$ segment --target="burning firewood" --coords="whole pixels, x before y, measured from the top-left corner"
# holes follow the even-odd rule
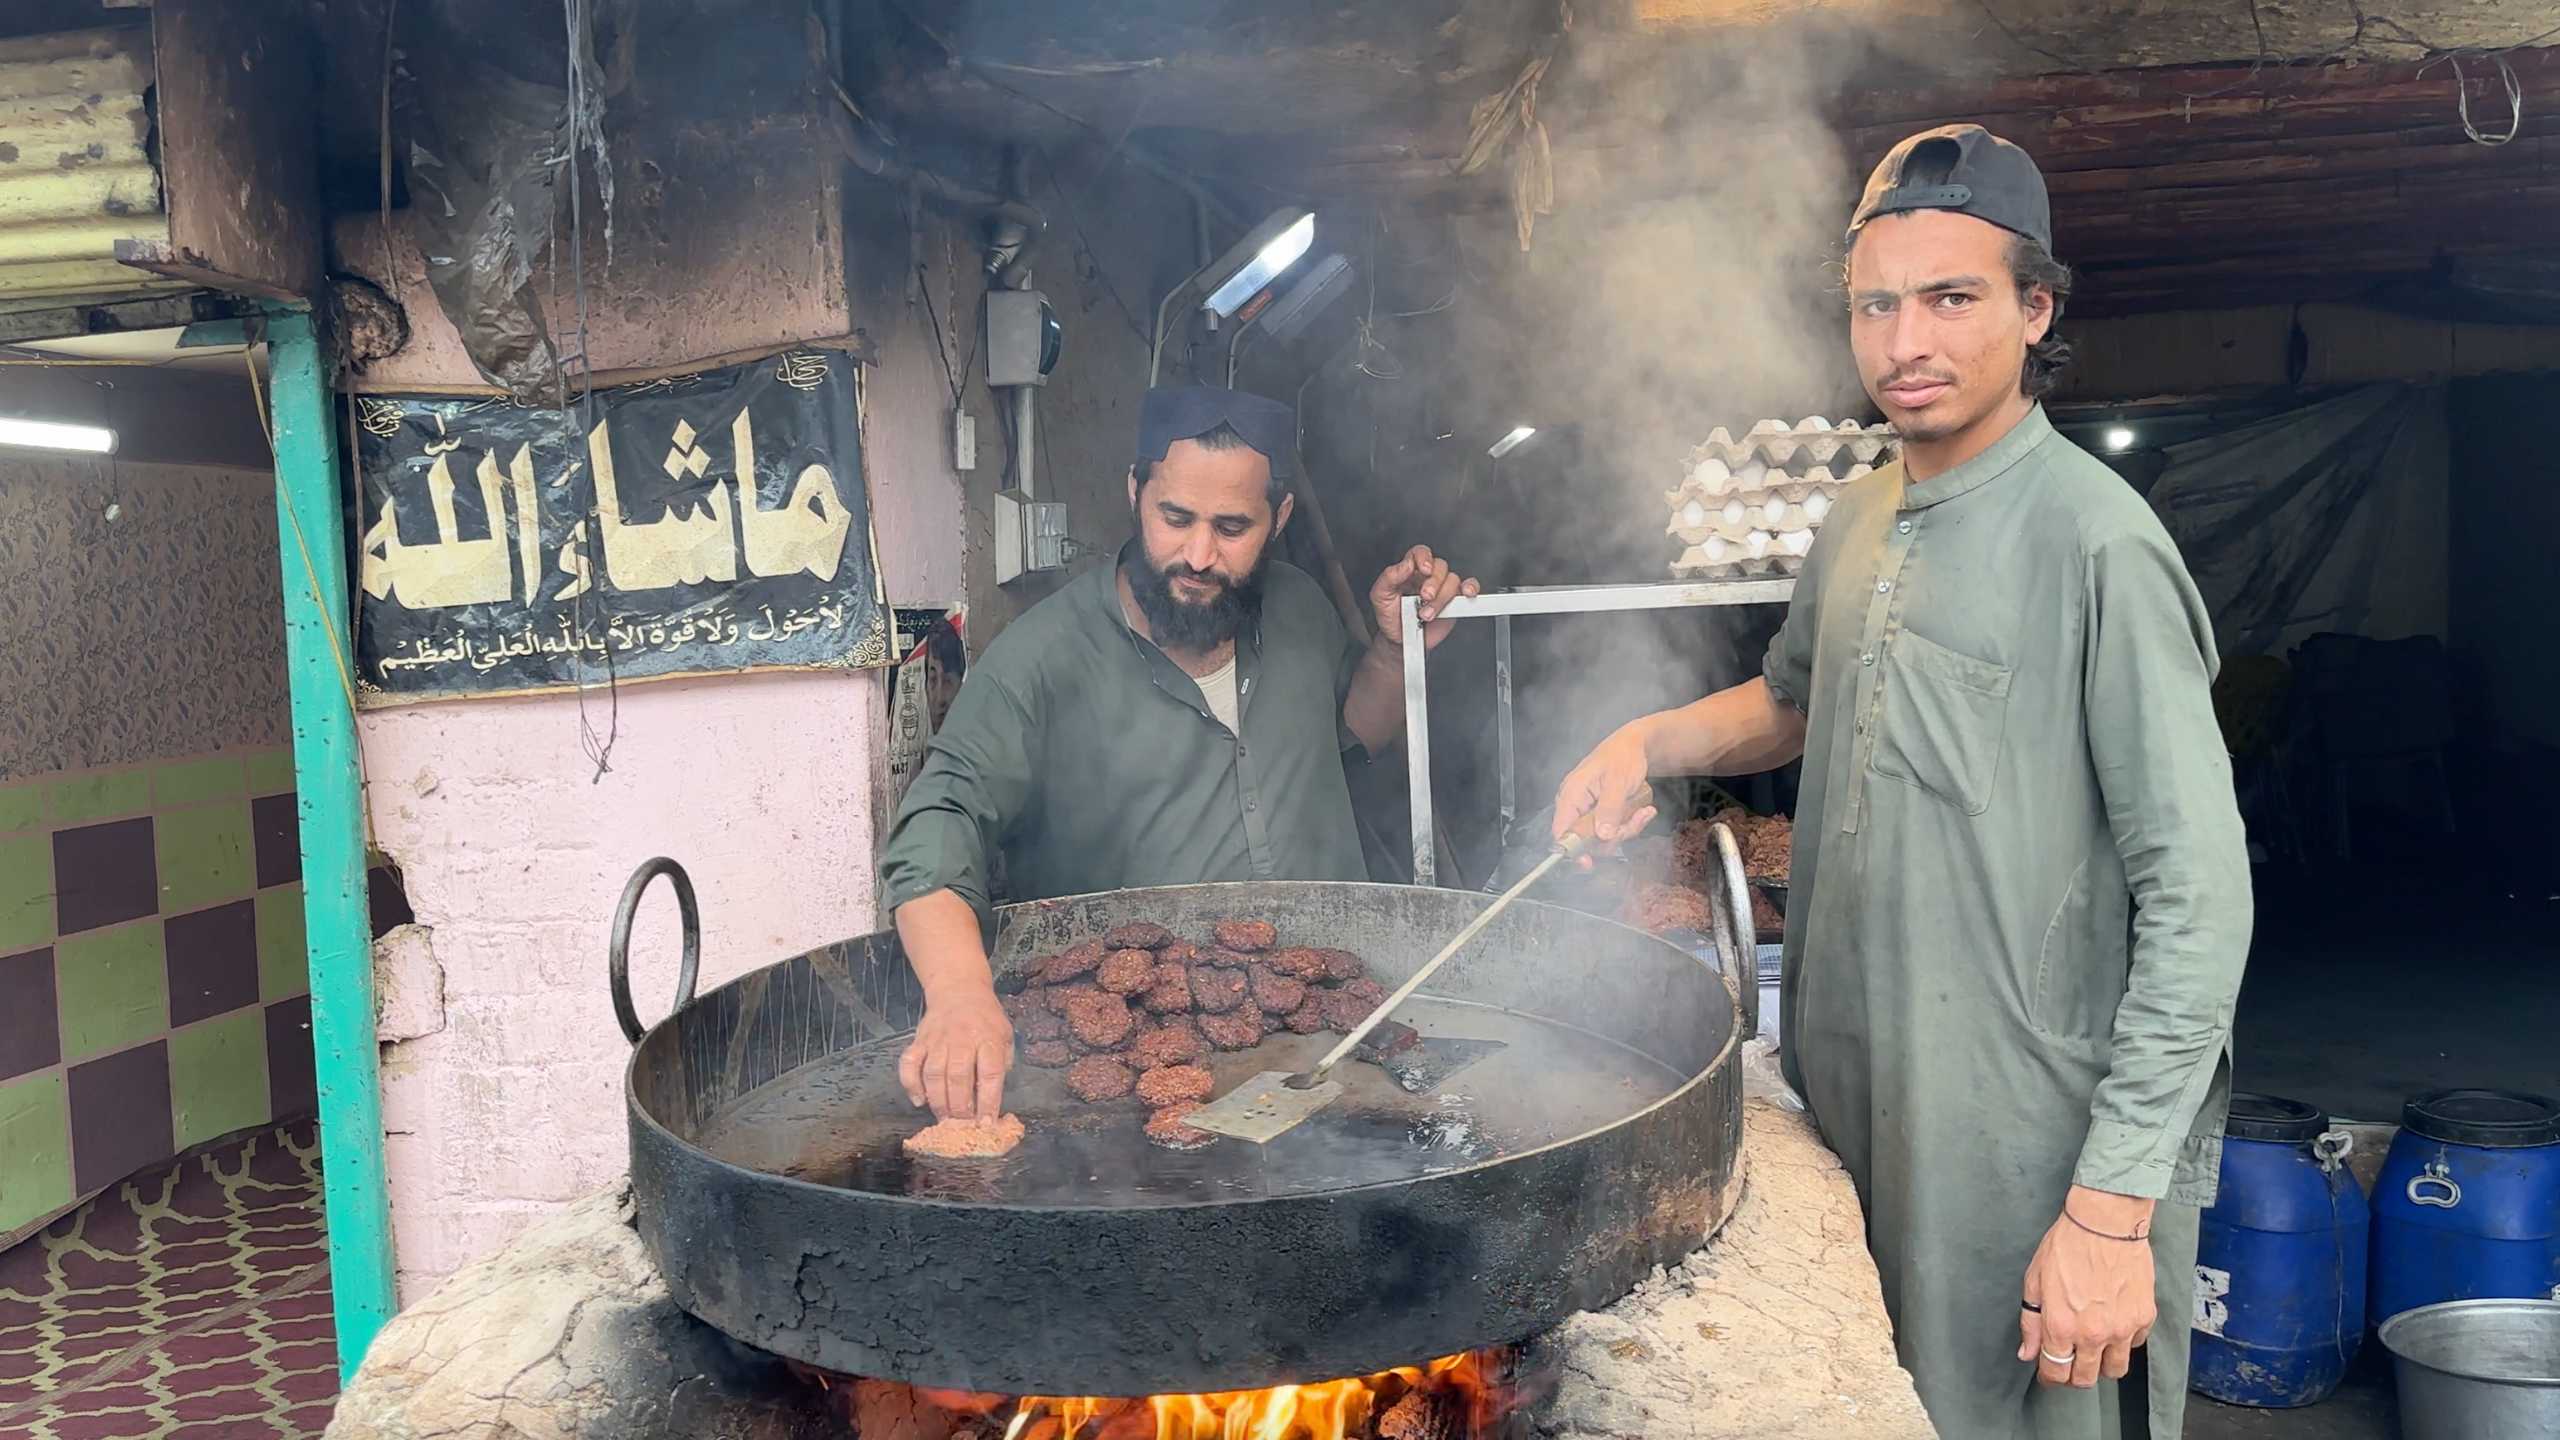
[[[1380,1417],[1375,1431],[1381,1440],[1465,1440],[1467,1432],[1467,1408],[1463,1399],[1445,1392],[1416,1389],[1403,1396]]]

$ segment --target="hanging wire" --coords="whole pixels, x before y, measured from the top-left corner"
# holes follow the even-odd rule
[[[1405,371],[1385,345],[1376,338],[1376,296],[1379,244],[1384,222],[1377,219],[1372,226],[1367,280],[1368,292],[1366,311],[1356,322],[1357,346],[1354,365],[1360,373],[1374,379],[1390,381],[1403,378]],[[1368,356],[1374,348],[1391,368],[1384,371],[1371,367]]]
[[[392,93],[396,34],[397,0],[386,0],[379,102],[378,236],[382,247],[382,269],[389,282],[388,293],[395,306],[402,303],[402,279],[394,248],[390,216],[393,184]]]
[[[917,282],[934,336],[951,393],[954,408],[962,405],[964,390],[963,378],[954,368],[950,348],[945,339],[944,329],[931,298],[929,268],[920,263],[917,269]]]
[[[2456,82],[2458,117],[2467,137],[2475,143],[2493,147],[2505,145],[2517,138],[2521,128],[2523,105],[2522,85],[2509,62],[2505,50],[2472,55],[2491,61],[2502,80],[2510,110],[2509,121],[2503,131],[2483,131],[2475,122],[2472,116],[2468,78],[2462,66],[2468,52],[2456,51],[2437,56],[2419,67],[2421,77],[2438,63],[2449,63]]]
[[[569,199],[569,239],[575,310],[575,361],[579,379],[577,434],[566,439],[564,459],[572,476],[579,470],[586,437],[594,433],[594,380],[590,356],[589,307],[584,282],[582,180],[579,159],[594,121],[581,57],[588,42],[588,0],[563,0],[567,42],[568,123],[563,131],[565,153],[555,159],[564,165]],[[588,630],[590,597],[597,594],[601,568],[597,560],[601,531],[600,496],[591,485],[587,517],[579,534],[580,584],[571,601],[573,626],[581,641],[571,659],[583,752],[595,767],[590,783],[599,783],[610,770],[610,755],[618,739],[618,668],[609,632],[602,647],[608,717],[600,734],[587,707],[588,684],[578,672]],[[555,387],[565,387],[568,359],[555,366]],[[563,395],[559,408],[565,420],[569,411]]]
[[[1034,146],[1051,189],[1058,198],[1080,249],[1090,260],[1095,278],[1121,315],[1129,330],[1143,348],[1153,349],[1152,334],[1113,283],[1099,253],[1091,243],[1081,222],[1080,208],[1060,177],[1056,163],[1044,146]],[[1125,132],[1119,143],[1126,144]]]

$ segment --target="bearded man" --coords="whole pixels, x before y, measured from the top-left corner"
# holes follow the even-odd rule
[[[1479,590],[1421,545],[1381,572],[1370,591],[1378,638],[1354,639],[1315,581],[1272,553],[1295,507],[1288,480],[1296,417],[1286,404],[1243,392],[1187,385],[1148,392],[1128,491],[1137,533],[1112,564],[1085,573],[1011,623],[971,669],[904,800],[881,860],[882,888],[927,1006],[900,1070],[908,1098],[944,1119],[998,1116],[1013,1049],[1012,1028],[995,992],[984,936],[999,855],[1011,901],[1129,888],[1227,881],[1365,879],[1344,758],[1383,751],[1403,732],[1401,597],[1419,596],[1426,646],[1437,646],[1452,626],[1437,615],[1452,598]]]

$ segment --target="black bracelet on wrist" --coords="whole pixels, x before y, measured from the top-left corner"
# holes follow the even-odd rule
[[[2061,1211],[2063,1218],[2080,1230],[2099,1238],[2124,1243],[2145,1243],[2150,1237],[2150,1225],[2148,1221],[2142,1222],[2133,1234],[2117,1234],[2095,1228],[2078,1219],[2065,1205]]]

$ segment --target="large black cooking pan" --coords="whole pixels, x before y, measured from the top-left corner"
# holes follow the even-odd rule
[[[925,1121],[897,1092],[891,1065],[922,1005],[893,935],[864,936],[779,962],[686,1003],[643,1035],[631,1015],[620,947],[637,893],[666,862],[635,875],[616,934],[617,1009],[636,1038],[626,1085],[638,1227],[680,1305],[743,1342],[831,1370],[986,1393],[1123,1395],[1224,1390],[1358,1374],[1539,1333],[1579,1309],[1606,1304],[1713,1233],[1740,1188],[1736,996],[1719,974],[1683,950],[1607,920],[1528,901],[1505,913],[1406,1013],[1427,1033],[1509,1039],[1509,1048],[1454,1078],[1439,1095],[1406,1096],[1369,1070],[1325,1116],[1267,1148],[1226,1141],[1189,1156],[1155,1150],[1136,1137],[1142,1114],[1072,1105],[1052,1072],[1021,1069],[1007,1096],[1035,1137],[1005,1162],[913,1166],[896,1144]],[[1230,916],[1272,919],[1294,943],[1354,949],[1395,984],[1488,901],[1470,892],[1334,883],[1277,883],[1138,890],[1012,907],[1000,914],[999,984],[1025,961],[1124,922],[1150,919],[1188,936]],[[1288,1067],[1324,1037],[1280,1037],[1221,1062],[1225,1073]]]

